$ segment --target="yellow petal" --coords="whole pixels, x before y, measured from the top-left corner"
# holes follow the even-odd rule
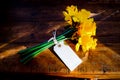
[[[65,11],[63,11],[63,15],[66,16],[69,14]]]
[[[92,30],[93,34],[91,35],[96,35],[96,23],[94,21]]]
[[[77,17],[73,17],[73,21],[75,22],[79,22],[78,18]]]
[[[78,43],[81,44],[82,40],[81,36],[80,38],[79,36]]]
[[[81,9],[81,11],[82,15],[86,18],[89,18],[90,14],[91,14],[90,11],[85,10],[87,9]]]
[[[95,49],[97,45],[97,39],[94,39],[93,42],[91,49]]]
[[[75,46],[75,50],[78,51],[79,50],[80,44],[78,42]]]
[[[70,5],[72,6],[68,6],[66,9],[66,10],[70,16],[73,16],[78,10],[77,11],[77,6],[76,6]]]

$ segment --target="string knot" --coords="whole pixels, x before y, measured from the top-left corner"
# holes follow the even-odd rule
[[[53,40],[54,44],[58,44],[58,42],[56,38],[56,31],[58,30],[54,30],[52,34],[53,34],[53,38],[52,36],[48,41],[49,42]]]

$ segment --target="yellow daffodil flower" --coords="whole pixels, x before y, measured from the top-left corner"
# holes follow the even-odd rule
[[[81,9],[81,12],[80,10],[76,16],[78,19],[80,23],[86,22],[84,21],[90,17],[90,11],[84,10],[86,9]]]
[[[72,25],[72,19],[70,15],[66,12],[64,11],[63,13],[65,17],[65,22],[66,20],[68,24]]]
[[[95,49],[95,48],[97,44],[97,39],[93,39],[95,38],[91,37],[96,35],[96,23],[95,23],[93,18],[90,18],[90,13],[91,15],[90,11],[85,10],[87,9],[82,9],[79,11],[78,12],[77,6],[76,6],[70,5],[72,6],[68,6],[66,9],[66,11],[63,11],[63,13],[65,17],[65,21],[68,21],[66,22],[77,29],[78,30],[74,33],[73,34],[71,39],[74,40],[78,39],[77,40],[78,42],[75,47],[76,51],[78,51],[80,46],[81,46],[81,47],[84,53],[85,52],[90,50],[88,49]],[[75,23],[78,23],[76,26]]]
[[[93,39],[93,37],[91,37],[96,35],[96,24],[93,20],[93,18],[89,18],[91,19],[87,19],[81,24],[80,25],[77,32],[80,37],[78,40],[78,43],[76,45],[76,51],[78,51],[81,44],[83,52],[85,52],[89,50],[90,49],[95,49],[95,48],[97,44],[96,41],[97,43],[97,39]]]
[[[72,25],[72,20],[74,19],[72,19],[78,12],[78,10],[76,6],[70,5],[72,6],[68,6],[66,9],[66,11],[63,11],[63,15],[65,16],[65,20],[66,22],[67,20],[68,24]]]
[[[77,6],[76,6],[70,5],[72,6],[68,6],[66,9],[66,10],[70,16],[72,16],[77,15],[75,14],[79,12],[78,11]]]
[[[84,52],[85,52],[89,50],[90,49],[95,49],[95,48],[97,44],[96,41],[97,43],[97,39],[92,39],[94,38],[88,35],[83,35],[85,36],[81,36],[78,40],[78,42],[75,47],[76,51],[78,51],[80,46],[82,46],[83,53]]]
[[[79,36],[85,35],[89,35],[93,36],[96,35],[96,24],[97,23],[93,22],[93,18],[91,18],[86,20],[81,24],[80,25],[77,32]]]
[[[81,9],[81,11],[78,11],[77,6],[76,6],[70,5],[72,6],[68,6],[66,9],[66,11],[63,11],[63,13],[65,17],[65,21],[66,21],[71,25],[72,25],[72,21],[75,22],[82,23],[83,22],[90,17],[90,11],[84,10],[86,9]]]

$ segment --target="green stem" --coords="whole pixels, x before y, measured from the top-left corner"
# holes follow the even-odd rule
[[[52,43],[48,44],[50,45],[45,46],[38,50],[30,54],[20,61],[23,62],[25,64],[26,63],[30,60],[35,57],[43,51],[48,48],[54,45],[53,41]],[[61,39],[59,41],[63,40],[65,39]]]
[[[23,59],[20,61],[23,62],[25,64],[26,63],[33,58],[39,54],[45,49],[50,47],[55,44],[53,43],[51,44],[49,44],[49,45],[38,50],[27,56]]]
[[[48,41],[44,42],[35,46],[28,48],[24,50],[22,50],[19,52],[18,53],[18,54],[25,55],[33,51],[43,47],[50,44],[50,42],[46,42]],[[68,29],[66,30],[60,35],[56,38],[58,40],[66,35],[72,31],[72,29]],[[68,31],[67,32],[67,30],[68,30]]]
[[[30,60],[35,57],[43,51],[48,48],[54,45],[54,42],[52,41],[48,42],[47,40],[46,42],[44,42],[35,46],[28,48],[17,53],[19,53],[22,57],[23,55],[23,60],[22,58],[21,62],[26,63]],[[62,33],[62,34],[57,37],[56,38],[58,42],[67,38],[68,38],[73,34],[74,30],[73,28],[69,28]]]
[[[24,56],[32,52],[37,50],[50,44],[54,42],[52,41],[48,42],[47,42],[41,45],[37,46],[33,48],[28,49],[24,52],[25,53],[20,55],[23,56]],[[58,41],[65,38],[65,36],[61,35],[63,36],[57,37],[57,39]]]

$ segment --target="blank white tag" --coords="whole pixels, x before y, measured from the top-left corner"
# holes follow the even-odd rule
[[[56,53],[64,63],[70,70],[71,71],[73,71],[81,62],[82,64],[82,61],[76,54],[69,46],[70,45],[64,44],[64,41],[60,42],[60,43],[55,45],[54,48],[54,50]]]

